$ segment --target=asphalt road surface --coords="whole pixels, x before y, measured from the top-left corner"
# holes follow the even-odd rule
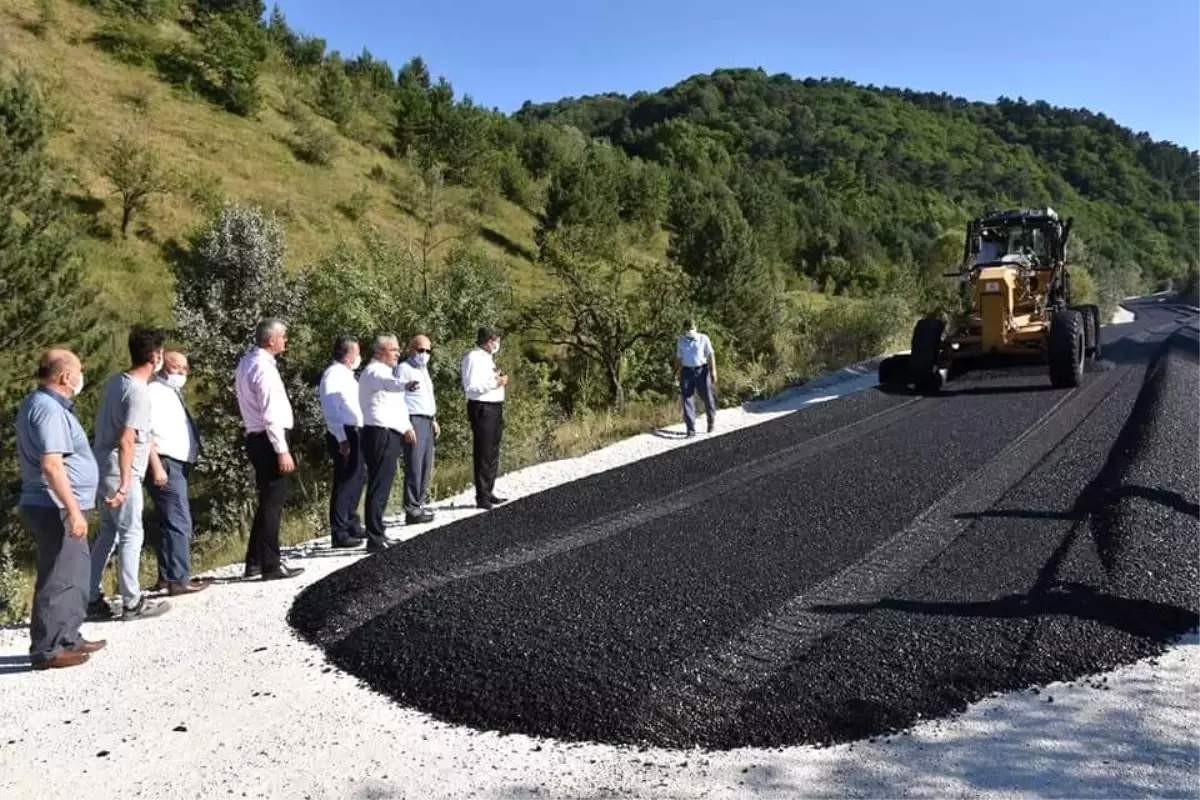
[[[1076,390],[1051,390],[1044,367],[967,373],[930,398],[871,390],[558,487],[436,530],[334,573],[301,593],[290,616],[300,634],[322,645],[335,663],[402,703],[451,721],[481,728],[574,740],[713,748],[840,742],[897,731],[922,719],[947,715],[995,692],[1090,675],[1160,651],[1165,642],[1197,625],[1198,548],[1197,344],[1193,311],[1151,298],[1130,304],[1137,322],[1103,329],[1104,353]]]

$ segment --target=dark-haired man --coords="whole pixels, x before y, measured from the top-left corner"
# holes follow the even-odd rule
[[[357,508],[363,492],[365,477],[365,465],[360,438],[363,422],[358,383],[354,373],[361,364],[360,343],[352,337],[344,336],[336,340],[333,349],[333,359],[322,375],[319,392],[322,410],[327,430],[325,436],[326,448],[333,461],[332,486],[329,507],[331,546],[335,548],[352,548],[361,545],[366,536]]]
[[[80,636],[80,627],[86,615],[90,563],[87,514],[95,505],[98,480],[97,466],[84,430],[72,410],[72,399],[83,390],[83,365],[72,351],[54,348],[43,355],[37,373],[39,387],[22,400],[15,418],[16,447],[21,477],[21,492],[18,504],[21,521],[37,544],[36,580],[30,627],[30,656],[34,669],[64,668],[84,664],[93,652],[105,646],[104,640],[89,642]]]
[[[500,446],[503,430],[503,412],[508,376],[494,364],[494,355],[499,352],[502,335],[498,329],[482,326],[478,331],[476,346],[464,356],[461,366],[461,382],[467,401],[467,412],[473,436],[473,472],[477,507],[488,510],[506,500],[494,494],[494,485],[498,470]]]
[[[164,335],[155,329],[135,325],[128,338],[131,368],[111,377],[104,385],[93,432],[93,448],[100,475],[97,503],[100,509],[100,530],[92,549],[89,619],[108,619],[115,615],[101,594],[103,573],[115,548],[118,553],[117,565],[118,583],[124,620],[158,616],[169,609],[167,602],[150,600],[141,592],[139,580],[141,552],[144,538],[142,482],[146,473],[152,443],[149,380],[162,367]]]

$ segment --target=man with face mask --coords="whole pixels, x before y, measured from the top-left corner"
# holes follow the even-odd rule
[[[144,505],[142,483],[147,470],[151,443],[151,424],[148,382],[162,367],[164,334],[157,330],[135,325],[128,338],[130,368],[111,377],[104,385],[93,431],[93,449],[101,474],[97,501],[100,511],[100,530],[92,549],[89,619],[110,619],[117,616],[102,596],[102,577],[110,557],[117,552],[117,572],[123,619],[128,620],[158,616],[168,610],[168,604],[148,599],[140,588],[139,572],[144,533],[142,515]]]
[[[320,401],[326,425],[325,441],[327,450],[333,462],[332,485],[329,509],[331,544],[332,548],[353,548],[361,545],[367,536],[357,510],[365,484],[365,463],[360,439],[363,422],[358,383],[355,373],[361,365],[360,343],[352,337],[342,336],[335,341],[332,361],[323,373],[320,383]]]
[[[434,440],[441,436],[436,417],[436,402],[433,384],[428,367],[433,345],[427,336],[419,334],[411,338],[408,357],[396,367],[396,377],[405,384],[405,401],[411,423],[416,435],[415,442],[405,441],[403,447],[405,467],[404,501],[406,524],[418,524],[431,522],[435,516],[423,504],[430,482],[434,458]]]
[[[695,436],[695,420],[694,395],[698,390],[705,404],[707,427],[709,434],[714,430],[716,407],[714,393],[717,377],[714,349],[708,336],[698,331],[694,321],[690,318],[685,321],[683,334],[677,341],[674,363],[676,376],[680,383],[686,433],[689,438]]]
[[[157,550],[158,580],[155,590],[166,590],[171,596],[194,593],[206,589],[210,582],[190,578],[190,550],[193,532],[188,491],[188,480],[201,452],[199,432],[182,394],[189,372],[188,360],[181,352],[164,352],[163,365],[149,385],[152,445],[146,486],[156,510],[160,532]]]
[[[37,570],[30,629],[30,657],[35,670],[83,665],[92,653],[106,645],[104,641],[88,642],[79,633],[86,614],[90,565],[87,515],[95,505],[99,478],[95,458],[83,428],[73,412],[73,400],[84,387],[83,366],[75,354],[62,348],[45,352],[37,370],[39,386],[22,400],[15,418],[16,447],[21,477],[21,490],[18,506],[22,523],[37,545]]]

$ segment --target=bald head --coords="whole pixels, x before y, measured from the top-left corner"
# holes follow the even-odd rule
[[[83,368],[80,359],[70,350],[63,348],[51,348],[44,353],[39,363],[37,377],[41,385],[69,399],[82,390],[83,376]]]
[[[186,374],[189,369],[188,361],[185,355],[177,351],[169,351],[164,354],[163,372],[166,374]]]

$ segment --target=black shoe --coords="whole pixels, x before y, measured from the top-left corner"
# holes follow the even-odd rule
[[[86,621],[103,621],[112,620],[117,617],[108,601],[101,599],[89,603],[86,609]]]
[[[507,498],[498,497],[494,495],[490,498],[490,502],[495,505],[502,504],[508,502]]]
[[[476,500],[476,507],[480,509],[487,510],[491,510],[494,505],[491,501],[483,500]]]
[[[392,546],[392,542],[387,540],[379,541],[369,540],[366,549],[368,553],[377,553],[385,551]]]
[[[331,547],[335,549],[354,548],[361,546],[364,542],[364,538],[354,537],[331,539]]]
[[[262,574],[261,568],[257,566],[247,566],[244,571],[243,578],[248,579],[257,577]]]
[[[434,516],[432,512],[427,511],[423,511],[418,514],[406,514],[405,521],[407,525],[423,524],[431,522],[434,520]]]
[[[268,572],[262,573],[262,580],[266,581],[287,579],[295,577],[305,572],[304,568],[295,568],[281,565],[278,571]]]

